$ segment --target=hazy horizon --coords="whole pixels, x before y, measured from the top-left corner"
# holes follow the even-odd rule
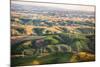
[[[94,13],[95,9],[95,6],[91,6],[81,5],[77,5],[63,4],[55,4],[51,3],[53,4],[49,3],[44,3],[32,2],[18,1],[11,1],[12,4],[16,4],[27,5],[40,6],[52,7],[64,9],[69,9],[74,10],[87,11],[93,11]]]

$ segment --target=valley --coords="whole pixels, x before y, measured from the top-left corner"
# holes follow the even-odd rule
[[[47,64],[64,63],[83,62],[90,61],[94,61],[95,59],[95,12],[93,11],[88,11],[76,10],[60,8],[49,6],[44,6],[28,5],[24,5],[12,3],[11,8],[11,57],[12,63],[11,61],[12,66],[19,66],[32,65]]]

